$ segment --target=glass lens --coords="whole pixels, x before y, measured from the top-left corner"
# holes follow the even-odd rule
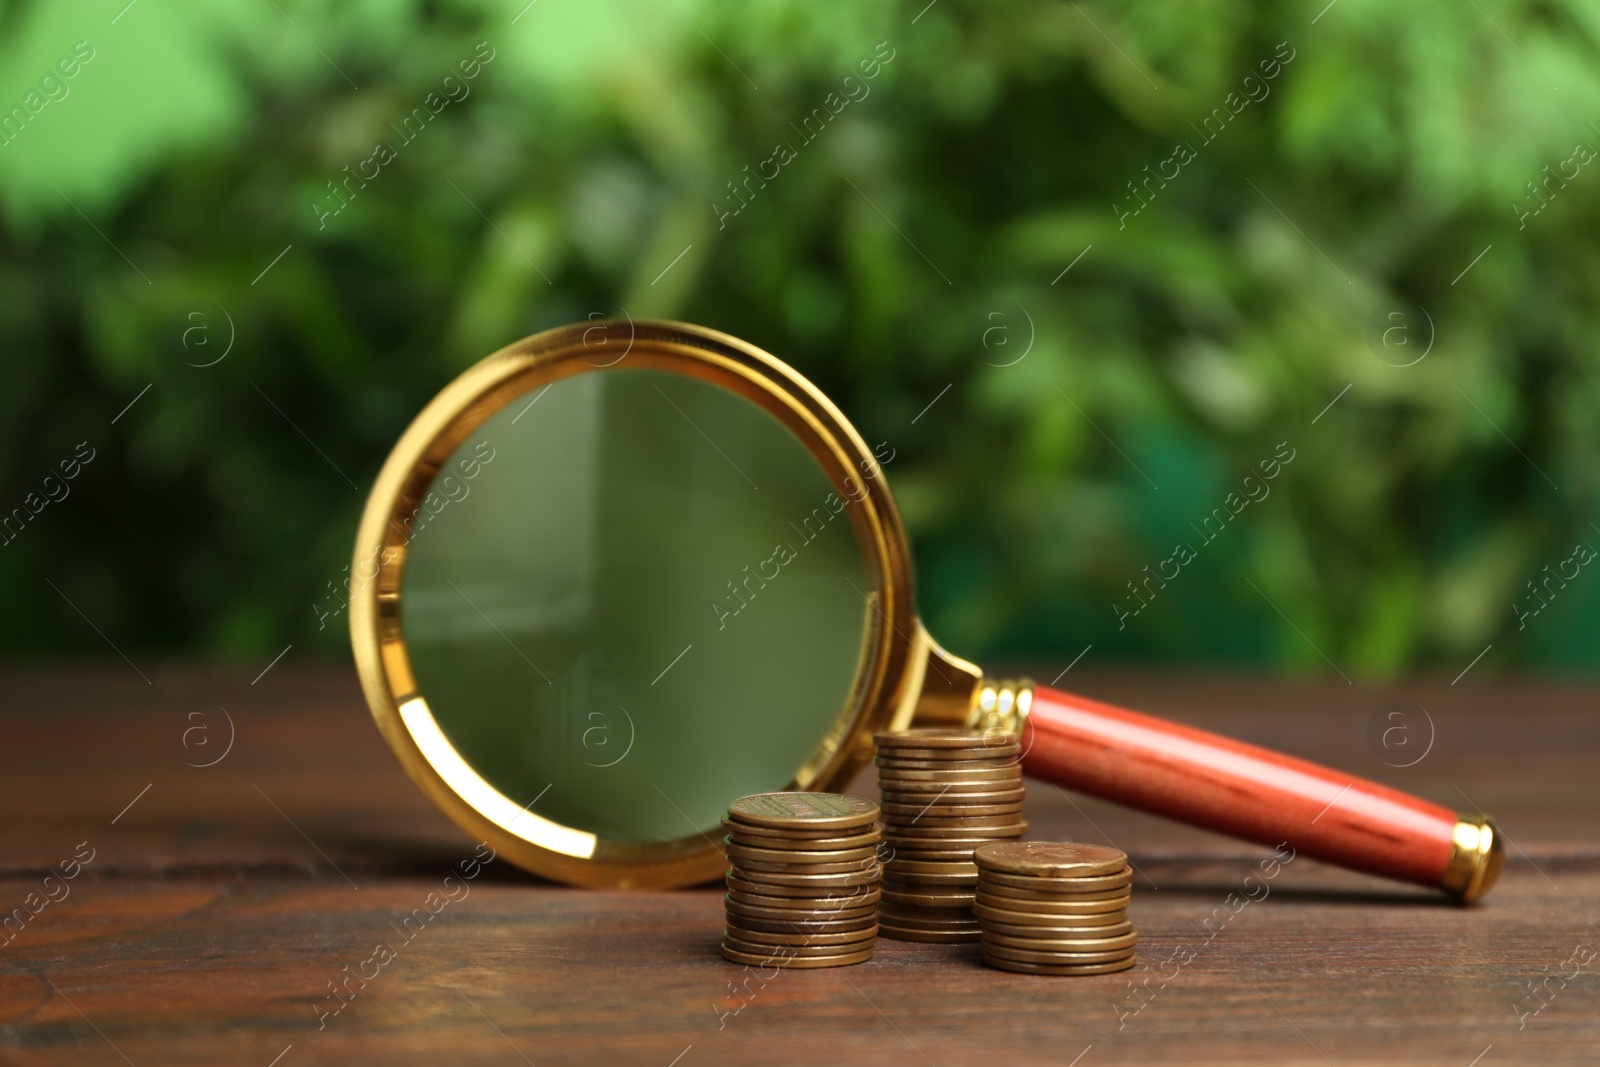
[[[568,377],[518,399],[478,427],[441,468],[410,527],[401,598],[401,628],[418,686],[443,733],[473,769],[512,801],[545,818],[613,840],[656,843],[711,830],[737,796],[784,787],[819,747],[846,708],[870,618],[870,579],[842,498],[799,440],[761,408],[715,385],[663,371],[615,369]]]

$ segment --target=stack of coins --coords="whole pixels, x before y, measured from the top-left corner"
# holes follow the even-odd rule
[[[973,854],[980,876],[973,910],[982,927],[981,950],[986,964],[1006,971],[1058,975],[1089,975],[1125,970],[1135,965],[1137,934],[1126,916],[1132,878],[1125,854],[1115,848],[1058,842],[1009,842],[985,845]]]
[[[854,964],[871,958],[878,930],[876,914],[882,866],[875,852],[880,841],[877,804],[857,797],[822,793],[788,792],[747,796],[733,803],[723,824],[728,831],[725,848],[730,865],[727,875],[726,920],[722,952],[726,959],[747,964],[815,968]]]
[[[980,873],[972,858],[974,848],[997,840],[1022,837],[1028,826],[1021,816],[1024,791],[1018,762],[1020,749],[1016,735],[949,730],[921,729],[877,734],[879,779],[888,851],[879,910],[880,933],[887,938],[927,942],[970,942],[979,940],[980,930],[971,909]]]

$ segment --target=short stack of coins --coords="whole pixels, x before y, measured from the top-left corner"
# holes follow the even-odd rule
[[[922,729],[875,734],[887,853],[878,928],[883,936],[900,940],[953,943],[977,941],[981,932],[971,909],[979,877],[972,850],[989,842],[1021,837],[1029,827],[1021,815],[1024,792],[1019,764],[1020,748],[1016,735],[952,730]]]
[[[1006,842],[982,846],[973,854],[980,875],[973,910],[982,928],[980,947],[986,964],[1006,971],[1053,975],[1091,975],[1125,970],[1135,965],[1137,935],[1125,911],[1131,892],[1132,874],[1125,854],[1115,848],[1060,842]]]
[[[726,959],[743,964],[817,968],[859,963],[871,958],[878,930],[876,910],[883,867],[876,853],[881,837],[878,805],[862,798],[826,793],[786,792],[751,795],[734,802],[722,824],[728,830],[725,845],[728,861],[725,932],[721,951]]]

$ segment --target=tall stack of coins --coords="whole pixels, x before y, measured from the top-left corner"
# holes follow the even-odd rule
[[[875,735],[886,840],[888,847],[878,925],[883,937],[922,942],[967,942],[979,940],[980,930],[971,908],[979,877],[972,850],[993,841],[1020,837],[1029,827],[1021,815],[1024,791],[1019,763],[1020,746],[1015,735],[948,730],[919,729]]]
[[[878,929],[876,916],[882,867],[875,852],[880,840],[877,805],[857,797],[822,793],[786,792],[747,796],[733,803],[724,822],[728,858],[726,920],[722,952],[726,959],[747,964],[815,968],[854,964],[871,958]]]
[[[1137,935],[1124,910],[1130,898],[1132,877],[1125,854],[1115,848],[1058,842],[1006,842],[982,846],[973,854],[980,875],[973,910],[982,928],[981,949],[986,964],[1006,971],[1058,975],[1088,975],[1125,970],[1135,965]]]

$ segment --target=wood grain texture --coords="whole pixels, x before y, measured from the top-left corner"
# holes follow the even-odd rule
[[[752,978],[716,956],[722,911],[717,890],[622,894],[552,887],[496,861],[483,868],[460,899],[439,905],[444,880],[474,849],[413,790],[379,739],[348,673],[293,670],[284,662],[252,688],[250,676],[152,670],[150,687],[125,668],[0,676],[0,797],[4,802],[0,911],[40,903],[48,875],[58,897],[0,938],[0,1063],[53,1064],[410,1064],[937,1064],[1204,1063],[1429,1064],[1593,1062],[1600,1027],[1600,957],[1579,970],[1582,951],[1600,950],[1600,795],[1592,774],[1600,748],[1599,687],[1428,682],[1390,691],[1241,679],[1072,675],[1076,690],[1326,763],[1451,806],[1493,811],[1512,845],[1501,883],[1477,908],[1457,909],[1432,893],[1295,858],[1265,878],[1268,851],[1034,783],[1027,804],[1036,837],[1115,842],[1138,867],[1130,913],[1141,933],[1141,969],[1120,975],[1054,980],[986,970],[972,947],[880,942],[877,958],[859,967]],[[1396,695],[1425,707],[1437,731],[1429,754],[1413,767],[1388,767],[1366,743],[1368,717]],[[327,989],[364,965],[381,944],[394,956],[345,1003]],[[218,708],[232,716],[238,738],[220,763],[187,729],[225,730]],[[68,881],[59,872],[85,841],[94,856]]]

